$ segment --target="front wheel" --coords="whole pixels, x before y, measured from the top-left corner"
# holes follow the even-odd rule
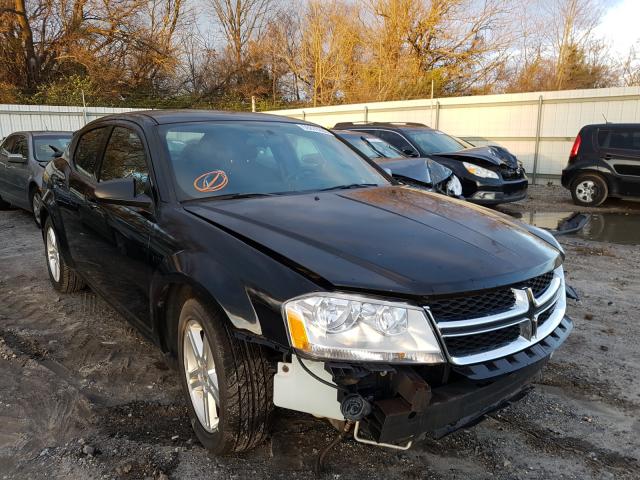
[[[31,196],[31,208],[34,218],[36,225],[41,229],[41,218],[42,196],[39,190],[35,190]]]
[[[273,407],[273,388],[272,383],[273,369],[261,346],[234,339],[222,313],[215,307],[192,298],[183,304],[178,323],[178,348],[181,382],[186,394],[192,427],[203,446],[217,454],[225,454],[250,450],[264,441],[268,433],[268,426]]]
[[[72,293],[80,290],[85,287],[84,281],[66,263],[60,252],[60,245],[56,231],[50,218],[45,221],[44,236],[46,260],[47,268],[50,280],[54,288],[63,293]]]
[[[608,195],[608,187],[606,182],[599,174],[586,173],[578,176],[573,182],[571,192],[574,203],[581,206],[596,207],[602,204],[606,199]]]

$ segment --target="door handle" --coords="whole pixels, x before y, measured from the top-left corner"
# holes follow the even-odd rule
[[[605,160],[611,160],[613,158],[611,154],[605,154],[602,158]]]

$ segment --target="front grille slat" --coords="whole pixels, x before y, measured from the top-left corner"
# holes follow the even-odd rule
[[[539,297],[549,286],[553,278],[552,271],[520,283],[479,294],[453,297],[433,300],[428,302],[429,307],[436,321],[449,321],[462,320],[487,316],[508,311],[515,303],[515,296],[511,288],[518,288],[523,289],[528,287],[532,289],[534,296]]]
[[[521,329],[519,319],[525,320],[526,307],[519,300],[516,306],[516,295],[513,289],[520,290],[530,288],[535,298],[541,298],[549,288],[554,278],[554,272],[551,271],[523,282],[483,292],[429,300],[427,304],[434,319],[441,329],[441,334],[449,355],[453,357],[463,357],[482,353],[498,349],[518,340]],[[554,305],[538,315],[538,326],[542,325],[552,314]],[[458,322],[468,320],[457,325],[449,322]],[[499,317],[488,318],[495,315]]]
[[[455,356],[462,356],[481,353],[499,348],[508,344],[516,340],[520,333],[520,329],[519,325],[514,325],[509,327],[480,334],[470,335],[462,337],[454,337],[446,339],[447,347],[450,355]]]

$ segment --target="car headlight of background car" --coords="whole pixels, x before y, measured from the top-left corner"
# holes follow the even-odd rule
[[[452,196],[458,196],[462,195],[462,186],[458,178],[454,175],[452,175],[451,179],[447,182],[446,187],[446,191],[447,195]]]
[[[468,172],[476,176],[484,178],[490,178],[497,179],[499,178],[497,173],[487,169],[471,163],[463,162],[464,166]]]
[[[334,293],[316,293],[290,300],[283,305],[283,312],[288,328],[291,346],[311,357],[323,359],[381,362],[425,363],[442,363],[444,359],[440,347],[424,309],[403,303],[389,302],[363,296]]]

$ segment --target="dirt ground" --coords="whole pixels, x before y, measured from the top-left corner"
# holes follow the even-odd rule
[[[278,411],[269,443],[245,455],[217,458],[206,453],[191,433],[176,373],[169,368],[159,350],[144,339],[105,303],[90,292],[62,296],[53,291],[47,278],[41,236],[26,211],[0,211],[0,479],[45,478],[83,479],[102,478],[312,478],[316,455],[336,434],[326,423],[302,414]],[[404,453],[369,447],[347,440],[328,456],[325,478],[543,479],[638,478],[640,451],[640,313],[637,305],[640,292],[640,247],[593,242],[565,236],[560,238],[568,254],[565,265],[568,281],[581,295],[581,302],[569,301],[568,314],[575,320],[575,329],[565,345],[556,353],[530,395],[473,427],[455,433],[439,441],[425,440]],[[530,200],[506,209],[515,212],[575,210],[566,192],[558,187],[532,187]],[[599,210],[640,211],[640,204],[616,202]]]

